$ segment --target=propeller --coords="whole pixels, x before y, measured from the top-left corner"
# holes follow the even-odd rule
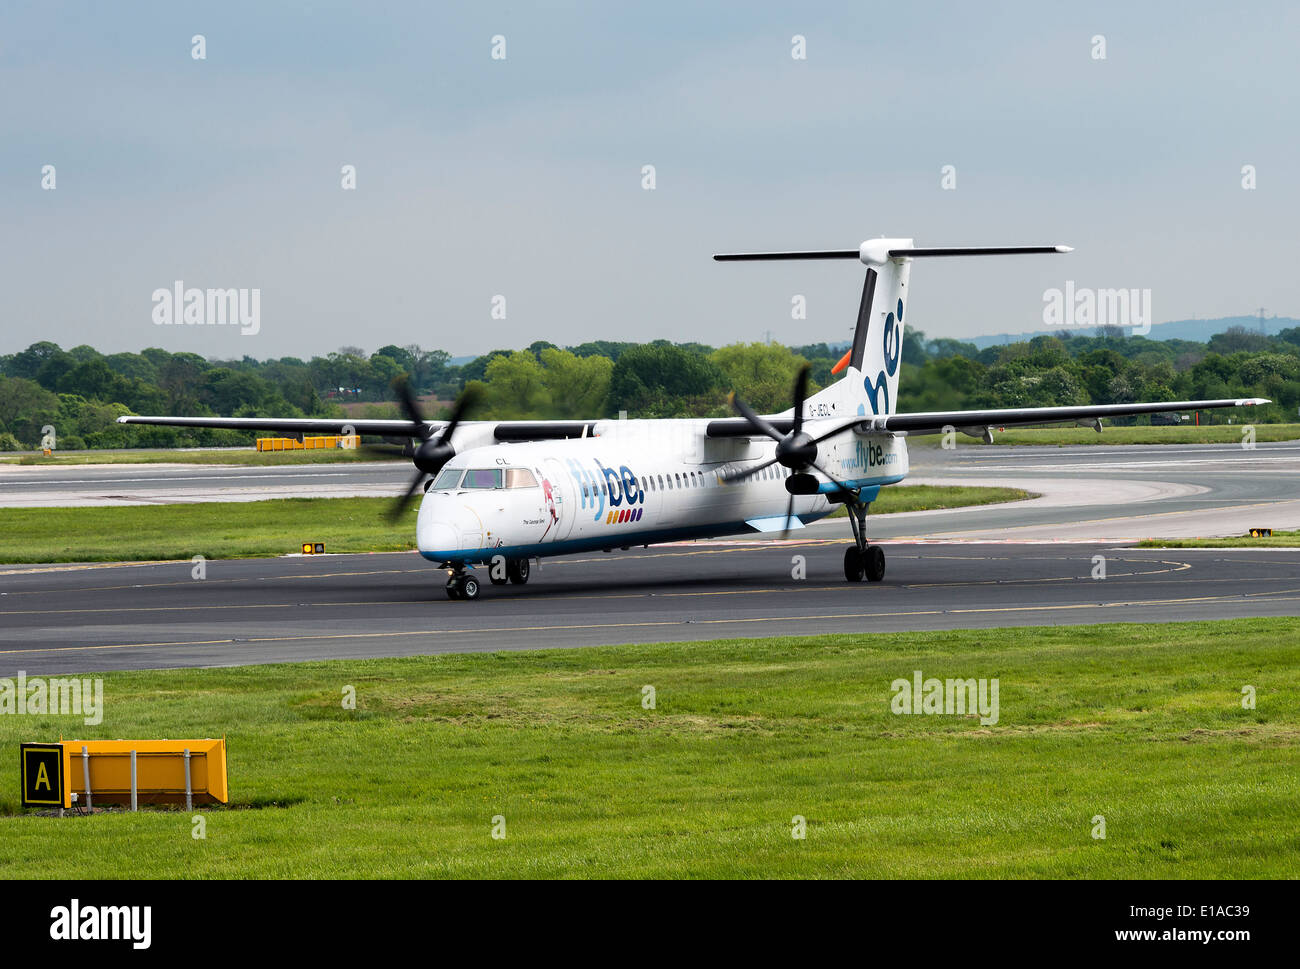
[[[817,471],[843,490],[851,490],[817,463],[818,444],[852,428],[861,422],[861,417],[815,437],[804,431],[804,413],[808,382],[809,367],[805,364],[797,375],[793,391],[794,400],[792,428],[788,434],[783,434],[757,413],[742,399],[733,392],[729,397],[733,408],[755,429],[776,442],[775,456],[767,462],[723,475],[725,480],[731,482],[745,479],[775,464],[780,464],[795,473],[807,473],[810,469]],[[788,534],[796,493],[791,491],[785,519],[784,537]]]
[[[386,516],[391,522],[399,519],[426,477],[435,475],[456,453],[451,443],[452,436],[464,417],[479,401],[479,393],[474,385],[467,387],[454,404],[447,422],[437,437],[423,417],[416,398],[407,381],[402,381],[397,386],[401,408],[405,417],[414,425],[414,431],[420,442],[410,455],[417,472],[403,495],[397,499]]]

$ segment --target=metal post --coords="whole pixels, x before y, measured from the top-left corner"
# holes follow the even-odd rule
[[[83,772],[85,791],[85,804],[88,812],[93,806],[91,790],[89,760],[89,755],[87,746],[83,745],[82,749],[83,767]]]
[[[130,797],[131,811],[137,811],[137,752],[133,749],[130,753],[131,799]]]
[[[187,812],[192,811],[192,799],[190,751],[187,747],[183,752],[184,758],[185,788],[186,799],[185,803]]]

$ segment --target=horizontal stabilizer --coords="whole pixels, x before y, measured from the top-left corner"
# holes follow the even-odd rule
[[[716,261],[760,261],[783,260],[854,259],[859,259],[860,251],[854,248],[849,250],[834,250],[734,253],[715,254],[712,258]]]
[[[1066,253],[1073,251],[1072,247],[1061,245],[978,247],[914,247],[909,239],[877,239],[866,241],[857,249],[793,251],[773,251],[714,254],[713,259],[720,262],[743,261],[826,260],[830,259],[859,260],[868,265],[878,265],[886,259]]]
[[[1072,247],[1060,245],[1052,246],[971,247],[903,248],[889,249],[889,255],[894,258],[901,257],[916,258],[962,256],[1006,255],[1066,253],[1073,252]]]

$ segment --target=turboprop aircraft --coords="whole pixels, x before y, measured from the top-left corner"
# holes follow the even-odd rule
[[[120,416],[120,423],[271,431],[291,434],[344,433],[408,439],[416,474],[396,507],[398,512],[423,488],[415,529],[419,554],[449,572],[446,590],[451,599],[474,600],[481,589],[472,567],[487,563],[493,584],[528,582],[530,559],[699,538],[788,531],[803,527],[846,504],[854,541],[843,554],[847,581],[880,581],[886,572],[884,551],[867,540],[867,511],[882,488],[905,480],[909,466],[906,439],[909,434],[957,431],[991,442],[991,427],[1052,423],[1091,425],[1100,433],[1102,418],[1181,410],[1237,407],[1268,403],[1262,398],[956,411],[901,414],[896,411],[903,329],[911,264],[917,259],[1070,252],[1067,246],[917,248],[911,239],[883,238],[865,241],[858,249],[718,254],[715,261],[858,260],[867,267],[852,345],[833,371],[840,379],[810,396],[806,369],[797,376],[791,408],[779,414],[762,416],[733,394],[734,419],[540,421],[465,421],[474,400],[463,394],[447,421],[425,421],[409,388],[401,388],[405,420],[284,419]]]

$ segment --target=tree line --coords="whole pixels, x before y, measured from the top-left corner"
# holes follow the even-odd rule
[[[217,360],[155,348],[105,355],[86,345],[66,350],[46,340],[0,359],[0,451],[38,447],[44,426],[54,426],[61,449],[244,445],[254,436],[241,432],[123,426],[114,422],[121,413],[259,417],[397,417],[396,386],[405,380],[421,395],[447,404],[472,383],[483,392],[477,417],[523,419],[612,417],[625,410],[632,417],[720,416],[728,413],[726,394],[733,389],[764,413],[788,408],[795,373],[809,365],[814,389],[832,382],[831,370],[846,348],[823,343],[792,347],[757,342],[719,347],[659,340],[646,344],[598,341],[563,348],[542,340],[522,349],[498,349],[456,366],[446,351],[388,345],[368,354],[354,346],[312,358]],[[908,331],[903,343],[898,411],[912,411],[1263,396],[1275,402],[1252,413],[1253,422],[1290,421],[1300,405],[1300,327],[1270,337],[1235,327],[1206,341],[1156,340],[1100,330],[1092,334],[1070,333],[980,349],[973,344]]]

